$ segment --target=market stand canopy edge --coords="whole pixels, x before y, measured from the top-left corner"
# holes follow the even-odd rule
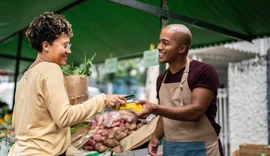
[[[46,11],[53,12],[58,12],[64,15],[69,20],[73,27],[74,35],[71,40],[72,44],[72,53],[69,57],[69,62],[80,63],[83,61],[85,52],[90,58],[96,52],[94,63],[98,63],[102,62],[112,54],[120,59],[142,56],[143,52],[148,49],[151,43],[157,44],[159,34],[161,27],[161,16],[167,18],[169,23],[184,23],[190,28],[193,35],[193,39],[192,48],[196,48],[226,43],[233,42],[239,40],[251,40],[257,38],[269,36],[270,32],[270,12],[268,0],[262,0],[256,1],[248,0],[235,2],[235,0],[218,1],[214,0],[206,1],[198,1],[192,0],[188,1],[182,0],[168,0],[168,11],[162,10],[160,6],[162,1],[152,0],[127,1],[119,0],[69,0],[61,1],[49,0],[43,1],[27,0],[25,1],[17,0],[11,1],[0,1],[0,68],[10,73],[15,73],[16,60],[20,60],[20,67],[19,72],[22,73],[32,62],[36,58],[36,53],[30,46],[24,34],[25,30],[33,18]],[[236,36],[229,36],[236,33]]]

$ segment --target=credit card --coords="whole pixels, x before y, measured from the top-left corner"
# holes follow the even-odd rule
[[[133,95],[128,95],[124,97],[128,100],[133,99],[137,96]]]

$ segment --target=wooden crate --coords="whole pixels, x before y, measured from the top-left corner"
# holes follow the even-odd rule
[[[241,144],[239,150],[239,152],[240,156],[264,156],[264,155],[261,154],[266,154],[265,156],[270,156],[270,146],[268,145],[251,144]]]

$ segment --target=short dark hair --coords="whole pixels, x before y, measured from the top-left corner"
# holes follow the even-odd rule
[[[39,52],[43,51],[42,50],[42,43],[45,41],[49,42],[50,44],[60,36],[64,33],[65,34],[71,37],[73,36],[71,25],[64,16],[53,13],[48,12],[44,12],[44,13],[34,19],[30,24],[25,34],[29,41],[32,47],[33,48]]]

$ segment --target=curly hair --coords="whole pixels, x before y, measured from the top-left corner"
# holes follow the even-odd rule
[[[71,25],[64,16],[53,13],[48,12],[44,12],[44,13],[34,19],[30,24],[28,28],[25,33],[32,47],[33,48],[39,52],[43,51],[42,50],[42,43],[45,41],[49,42],[50,44],[59,37],[63,34],[65,34],[71,37],[73,36]]]

